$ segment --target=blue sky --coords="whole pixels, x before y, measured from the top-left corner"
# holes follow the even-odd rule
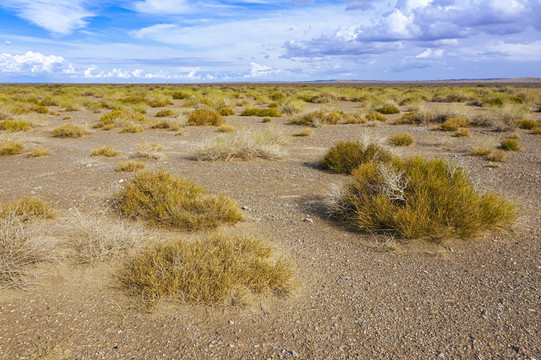
[[[299,0],[269,1],[265,0],[211,1],[171,0],[0,0],[0,82],[205,82],[347,80],[420,80],[541,76],[541,0],[341,0],[337,1]]]

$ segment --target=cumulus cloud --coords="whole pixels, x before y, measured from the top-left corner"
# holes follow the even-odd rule
[[[83,19],[94,16],[94,14],[87,10],[85,4],[85,0],[3,0],[0,4],[3,7],[14,10],[18,16],[53,33],[63,35],[69,34],[75,29],[86,26],[87,22]]]
[[[0,72],[8,73],[29,74],[75,74],[74,67],[61,56],[49,55],[45,55],[35,52],[29,51],[22,55],[14,55],[6,53],[0,54]]]
[[[348,0],[348,4],[346,8],[346,10],[369,10],[374,8],[374,6],[377,1],[373,0]]]
[[[143,13],[154,14],[184,14],[193,10],[186,0],[145,0],[143,1],[139,1],[135,3],[135,10]]]

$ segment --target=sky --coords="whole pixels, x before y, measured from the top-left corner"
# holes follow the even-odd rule
[[[541,0],[280,0],[276,1],[260,0],[216,0],[202,1],[180,0],[0,0],[0,82],[119,83],[265,82],[270,81],[365,80],[409,81],[424,80],[541,77]]]

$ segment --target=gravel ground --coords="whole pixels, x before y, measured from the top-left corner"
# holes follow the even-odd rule
[[[27,141],[49,149],[52,155],[42,158],[0,157],[0,201],[11,200],[26,192],[41,196],[66,215],[76,208],[87,214],[107,211],[112,196],[130,176],[113,170],[119,158],[90,158],[90,151],[102,145],[112,145],[126,157],[142,139],[162,143],[166,158],[151,163],[151,168],[165,167],[215,193],[223,192],[242,205],[246,220],[234,227],[222,228],[223,232],[242,232],[268,238],[294,260],[300,287],[292,297],[257,299],[248,308],[181,304],[165,300],[154,313],[145,313],[113,286],[113,275],[120,261],[94,267],[74,266],[62,262],[41,266],[36,285],[25,290],[3,289],[0,293],[0,359],[288,359],[541,359],[541,241],[541,137],[517,129],[525,151],[510,154],[510,161],[497,168],[486,167],[487,161],[467,155],[467,148],[477,137],[503,138],[503,134],[472,128],[472,138],[454,138],[449,134],[422,127],[393,125],[394,115],[388,123],[371,126],[347,125],[316,127],[314,136],[294,139],[284,147],[288,154],[280,161],[196,162],[192,157],[203,140],[215,136],[215,128],[187,128],[182,136],[163,130],[147,130],[136,135],[97,131],[80,139],[57,139],[50,136],[49,130],[63,121],[50,115],[45,126],[30,133]],[[377,140],[405,130],[414,136],[417,144],[394,152],[403,155],[418,154],[453,158],[466,168],[481,190],[497,191],[517,204],[519,215],[516,225],[506,234],[489,234],[474,240],[452,239],[438,242],[416,241],[408,242],[350,231],[326,216],[324,201],[332,186],[347,181],[347,177],[319,170],[317,164],[327,149],[339,140],[353,140],[365,135]],[[255,117],[232,117],[227,119],[236,129],[268,127]],[[100,114],[73,112],[71,122],[91,124]],[[272,123],[290,134],[300,128],[276,118]],[[347,111],[355,110],[354,105],[346,103],[340,105]],[[151,230],[151,237],[162,236],[155,230]]]

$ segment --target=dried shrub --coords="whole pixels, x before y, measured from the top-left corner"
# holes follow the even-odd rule
[[[132,172],[144,169],[147,166],[144,162],[132,159],[133,160],[122,161],[117,163],[117,170],[120,171]]]
[[[376,111],[372,111],[365,116],[368,121],[376,121],[385,122],[387,121],[387,117],[381,113]]]
[[[188,118],[188,124],[194,126],[205,126],[209,125],[213,126],[217,126],[221,125],[225,123],[225,121],[218,111],[214,110],[204,109],[195,110],[191,112]]]
[[[280,117],[284,115],[278,109],[274,108],[268,108],[264,109],[256,108],[246,108],[241,114],[241,116],[248,116],[269,117]]]
[[[86,131],[84,127],[69,123],[64,125],[63,125],[53,130],[52,134],[54,137],[61,138],[79,138],[85,135]]]
[[[347,142],[342,141],[329,149],[321,164],[323,168],[331,170],[338,173],[350,174],[353,170],[362,164],[369,162],[387,162],[391,161],[392,157],[391,153],[384,148],[376,144],[367,144],[359,141]]]
[[[31,130],[31,125],[24,121],[8,120],[3,120],[1,121],[0,122],[0,130],[5,131],[12,132],[27,131]]]
[[[92,150],[91,153],[92,156],[99,156],[112,157],[117,156],[121,153],[120,152],[113,149],[113,147],[109,146],[102,146],[102,147]]]
[[[396,114],[400,113],[400,111],[396,106],[387,104],[375,110],[378,112],[382,114]]]
[[[412,135],[407,133],[399,133],[388,137],[388,141],[391,145],[396,146],[408,146],[412,145],[415,141]]]
[[[441,124],[440,129],[444,131],[456,131],[461,128],[469,126],[470,122],[468,119],[464,118],[450,118],[443,123]]]

